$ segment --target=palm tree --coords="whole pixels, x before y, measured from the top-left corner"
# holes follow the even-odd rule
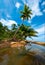
[[[19,27],[15,33],[13,37],[14,39],[16,36],[16,34],[20,28],[20,26],[23,24],[24,20],[28,20],[30,17],[31,19],[32,12],[27,5],[24,5],[24,10],[20,12],[21,14],[20,18],[23,19],[23,22],[22,23]]]
[[[19,40],[26,40],[27,36],[28,37],[32,39],[32,37],[37,37],[37,32],[32,28],[30,27],[32,26],[27,26],[23,24],[20,26],[20,28],[16,35],[16,38],[19,42]]]
[[[24,20],[22,21],[27,20],[30,18],[31,18],[32,12],[32,10],[30,9],[29,8],[27,5],[24,5],[24,10],[20,12],[21,14],[21,18]]]
[[[30,27],[28,26],[24,26],[26,25],[22,24],[19,31],[20,31],[21,29],[22,33],[20,33],[25,40],[27,36],[31,38],[34,36],[35,37],[37,37],[37,33],[33,28],[32,29],[30,25]]]
[[[14,39],[14,35],[16,31],[17,27],[16,24],[12,24],[11,26],[10,35],[12,40]],[[12,38],[13,36],[13,39]]]
[[[11,25],[13,32],[16,28],[16,24],[12,24],[12,27]]]

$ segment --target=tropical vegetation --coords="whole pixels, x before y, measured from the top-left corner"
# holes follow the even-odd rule
[[[0,21],[0,40],[6,40],[4,39],[8,40],[12,40],[11,39],[16,41],[17,40],[25,40],[27,38],[25,37],[30,37],[31,38],[33,36],[37,36],[37,32],[32,28],[31,27],[31,26],[24,25],[23,23],[26,19],[28,22],[29,17],[30,19],[32,14],[31,8],[30,10],[29,7],[26,5],[24,5],[24,10],[20,12],[21,14],[20,18],[23,20],[22,24],[18,26],[17,24],[17,26],[14,24],[11,25],[11,29],[10,30],[7,26],[3,26],[3,25]]]
[[[31,38],[33,36],[38,36],[36,34],[37,32],[32,28],[30,27],[32,26],[27,26],[23,24],[20,26],[20,28],[16,34],[15,37],[17,38],[14,40],[18,40],[16,41],[21,40],[25,40],[27,36]],[[17,28],[15,24],[12,24],[11,29],[10,30],[7,26],[3,26],[3,25],[0,21],[0,41],[3,40],[11,40],[13,37],[18,28],[18,26]]]

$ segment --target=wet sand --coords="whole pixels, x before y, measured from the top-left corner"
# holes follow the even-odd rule
[[[6,48],[2,48],[2,49],[0,49],[0,65],[45,65],[45,47],[36,44],[33,44],[27,48],[31,47],[30,51],[28,53],[27,50],[25,48],[23,48],[23,46],[19,45],[20,48],[18,48],[17,46],[16,47],[14,46],[14,47],[6,47]],[[17,48],[16,47],[17,47]]]

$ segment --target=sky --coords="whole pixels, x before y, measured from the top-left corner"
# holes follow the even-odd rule
[[[29,7],[32,11],[33,15],[31,15],[31,19],[29,19],[29,20],[24,22],[25,25],[29,25],[30,26],[31,24],[32,28],[34,28],[38,33],[38,37],[33,37],[33,40],[36,41],[45,42],[45,29],[44,31],[45,27],[45,0],[0,0],[0,22],[2,22],[4,26],[5,25],[6,25],[10,28],[12,24],[17,24],[15,25],[20,24],[21,24],[22,20],[20,19],[21,13],[20,15],[20,11],[22,11],[24,7],[24,4],[28,4],[26,5],[29,6]],[[30,40],[32,39],[28,38],[26,39]]]

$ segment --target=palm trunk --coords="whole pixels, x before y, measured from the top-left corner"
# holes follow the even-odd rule
[[[16,39],[16,35],[20,28],[23,23],[24,19],[21,24],[15,33],[13,37],[14,41]]]

